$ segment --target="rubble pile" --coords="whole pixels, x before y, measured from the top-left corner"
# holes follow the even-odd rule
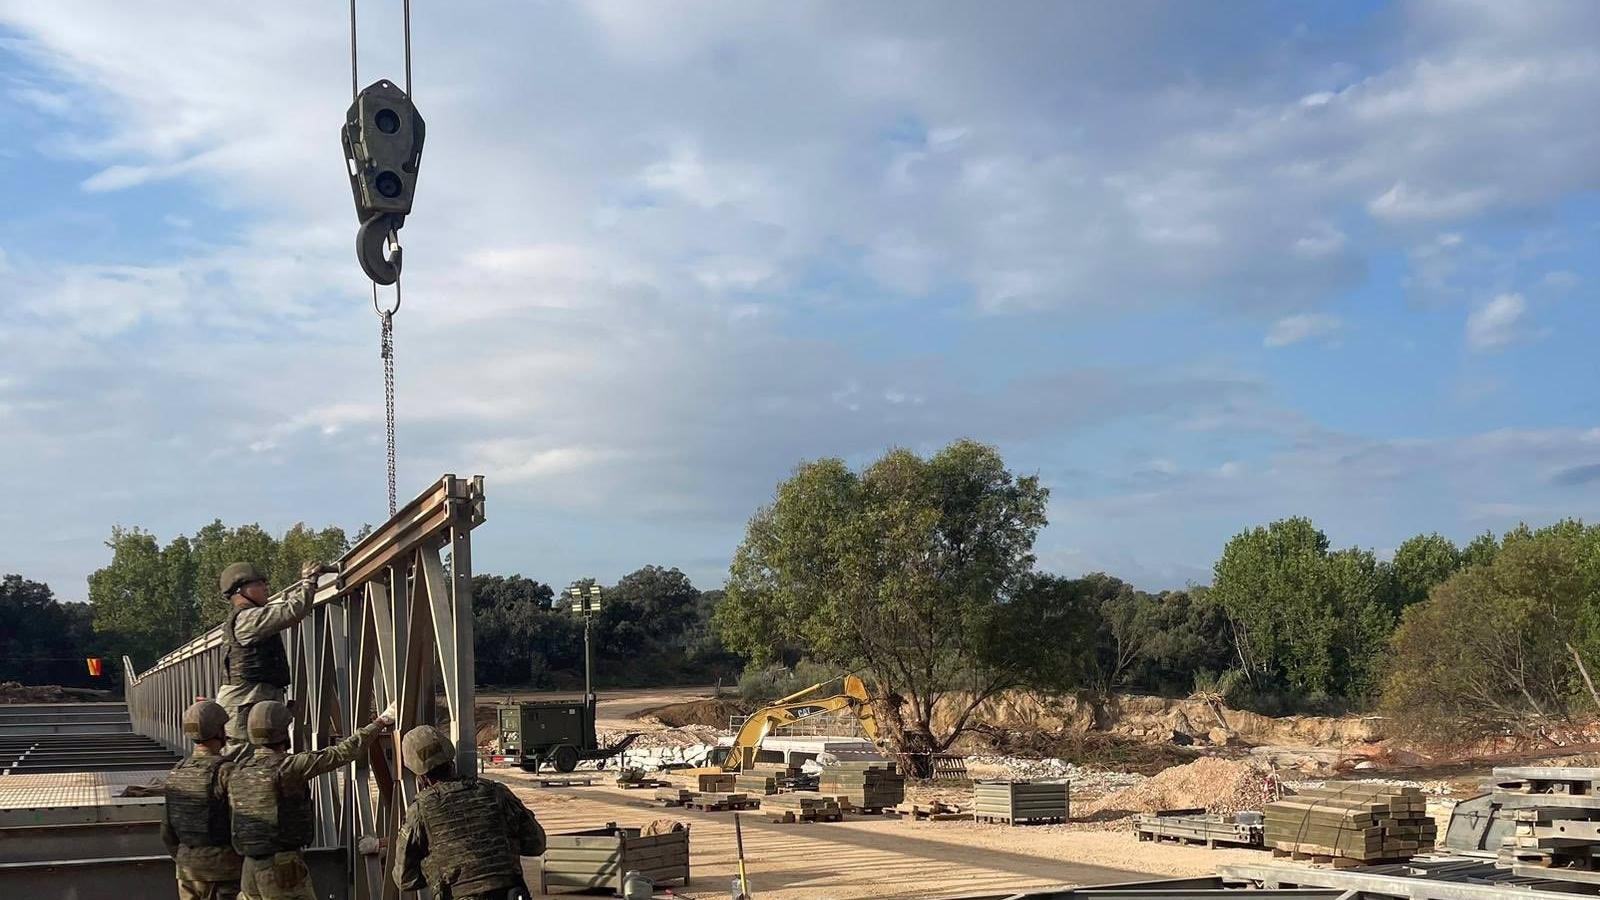
[[[1257,810],[1278,797],[1280,785],[1274,772],[1251,761],[1214,758],[1202,758],[1188,764],[1169,768],[1139,784],[1114,792],[1088,804],[1085,814],[1113,811],[1129,813],[1149,813],[1167,809],[1205,808],[1208,812],[1229,814],[1242,810]]]
[[[1135,785],[1147,780],[1147,776],[1125,772],[1111,771],[1086,767],[1058,758],[1046,758],[1034,759],[1004,756],[971,755],[966,757],[967,768],[972,777],[999,778],[1014,780],[1070,780],[1075,794],[1115,791]]]
[[[0,704],[22,704],[76,702],[93,702],[107,700],[110,692],[94,689],[66,688],[56,685],[25,685],[15,681],[0,682]]]

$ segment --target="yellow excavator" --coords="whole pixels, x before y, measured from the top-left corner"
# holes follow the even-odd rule
[[[733,773],[754,765],[763,740],[777,728],[794,724],[810,718],[846,711],[853,713],[866,737],[875,744],[879,744],[879,735],[866,687],[860,678],[852,674],[842,676],[842,692],[829,696],[815,696],[840,678],[816,684],[782,698],[752,714],[737,731],[730,745],[713,748],[706,767],[689,771],[696,773]]]

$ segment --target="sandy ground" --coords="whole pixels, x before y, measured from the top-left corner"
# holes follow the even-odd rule
[[[1007,827],[966,822],[917,822],[873,816],[853,816],[840,823],[774,824],[755,813],[741,815],[747,866],[754,894],[764,900],[816,900],[830,898],[951,898],[1059,886],[1210,874],[1220,865],[1265,859],[1263,852],[1138,843],[1129,831],[1080,830],[1077,826]],[[491,769],[489,775],[510,784],[551,833],[601,827],[610,822],[637,828],[656,818],[674,818],[691,824],[691,882],[687,889],[673,888],[677,897],[727,898],[736,863],[732,814],[660,808],[639,792],[621,790],[608,783],[572,788],[539,788],[517,770]],[[529,884],[537,889],[537,862],[528,861]]]

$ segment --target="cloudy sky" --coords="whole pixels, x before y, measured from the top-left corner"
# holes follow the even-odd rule
[[[1065,574],[1103,568],[1151,589],[1203,580],[1228,535],[1292,513],[1310,515],[1337,542],[1386,550],[1419,530],[1453,536],[1595,513],[1600,505],[1600,413],[1596,404],[1600,222],[1600,3],[1098,3],[418,2],[414,12],[415,95],[429,128],[416,209],[406,228],[406,301],[396,320],[401,495],[411,495],[444,471],[488,476],[489,522],[476,533],[478,569],[564,581],[664,563],[715,586],[750,514],[799,460],[832,455],[862,464],[895,444],[927,452],[963,435],[998,444],[1015,470],[1039,473],[1053,491],[1040,562]],[[384,518],[379,329],[351,249],[355,222],[337,139],[350,84],[345,5],[324,0],[196,7],[193,3],[0,0],[0,565],[80,599],[112,525],[139,525],[167,538],[210,521],[358,525]],[[399,2],[363,2],[361,83],[400,75]]]

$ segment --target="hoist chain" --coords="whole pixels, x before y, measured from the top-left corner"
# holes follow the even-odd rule
[[[401,305],[400,269],[402,256],[397,232],[410,208],[410,198],[421,150],[424,124],[412,104],[410,0],[403,1],[405,89],[403,95],[387,81],[380,81],[362,92],[359,86],[356,0],[350,0],[350,38],[352,106],[342,135],[361,227],[357,239],[357,257],[372,283],[373,308],[380,320],[380,353],[383,363],[387,464],[387,492],[390,518],[397,513],[396,431],[393,320]],[[378,284],[394,283],[396,299],[390,309],[379,306]],[[409,149],[382,145],[384,135],[413,135]]]

